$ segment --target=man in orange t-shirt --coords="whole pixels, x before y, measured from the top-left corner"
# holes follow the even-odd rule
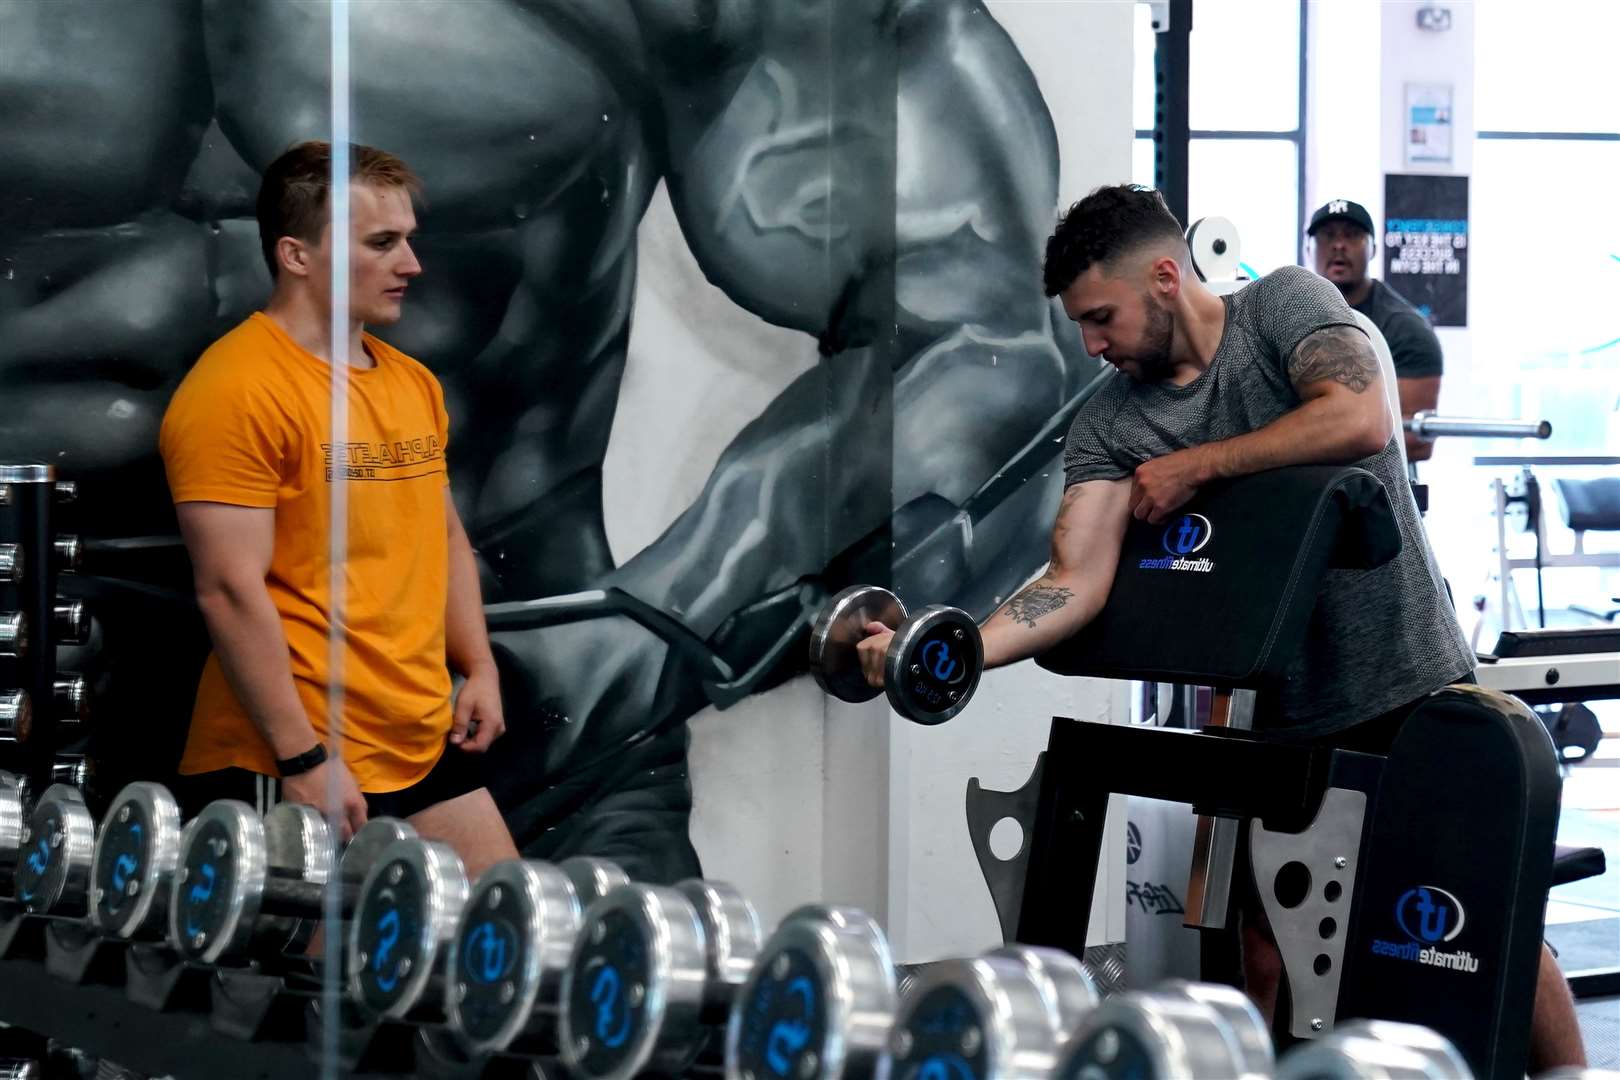
[[[326,808],[340,817],[347,837],[372,814],[399,817],[455,848],[471,874],[518,853],[477,768],[478,757],[504,730],[497,673],[485,626],[474,554],[448,491],[448,421],[438,380],[421,364],[364,331],[364,326],[397,322],[408,283],[422,271],[411,249],[417,179],[398,158],[366,146],[352,148],[347,439],[335,447],[330,434],[331,281],[330,146],[308,141],[292,148],[266,169],[257,204],[261,243],[275,283],[269,303],[209,348],[177,389],[163,420],[160,448],[214,650],[201,677],[176,792],[188,812],[216,798],[241,798],[265,808],[279,798]],[[335,605],[330,590],[332,480],[344,480],[347,503],[343,594]],[[341,688],[341,755],[328,756],[328,687]],[[341,670],[332,672],[327,644],[335,609],[341,621]],[[453,703],[451,667],[466,679]]]

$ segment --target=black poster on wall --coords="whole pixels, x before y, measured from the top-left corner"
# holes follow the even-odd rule
[[[1418,308],[1436,326],[1463,327],[1467,321],[1468,180],[1467,176],[1386,174],[1383,280]]]

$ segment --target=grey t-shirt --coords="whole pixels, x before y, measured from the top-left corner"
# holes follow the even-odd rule
[[[1390,563],[1370,571],[1329,571],[1277,706],[1288,727],[1305,732],[1330,732],[1376,717],[1469,674],[1474,667],[1423,531],[1406,475],[1398,428],[1381,452],[1353,463],[1370,471],[1383,483],[1390,497],[1403,540],[1402,552]],[[1064,451],[1067,484],[1129,477],[1140,464],[1181,449],[1238,436],[1264,426],[1301,403],[1286,370],[1296,347],[1306,335],[1325,327],[1357,324],[1335,286],[1302,267],[1284,267],[1223,298],[1227,319],[1210,367],[1188,386],[1139,382],[1118,374],[1084,405],[1071,426]]]
[[[1440,376],[1443,372],[1443,357],[1437,335],[1425,317],[1402,296],[1378,279],[1372,279],[1368,298],[1354,307],[1373,321],[1383,335],[1390,349],[1397,376],[1403,378]]]

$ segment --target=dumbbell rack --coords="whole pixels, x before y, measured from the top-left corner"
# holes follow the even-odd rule
[[[85,716],[87,691],[83,677],[57,669],[57,645],[85,643],[90,625],[81,602],[58,598],[59,576],[78,570],[81,544],[76,536],[56,534],[53,513],[76,498],[75,484],[57,480],[53,466],[38,464],[0,464],[0,768],[26,777],[33,792],[41,792],[55,779],[83,786],[87,776],[82,757],[57,757],[65,737]]]
[[[324,1051],[321,1017],[322,985],[317,977],[297,974],[274,975],[249,969],[220,969],[182,962],[167,946],[127,943],[94,936],[75,923],[24,914],[8,903],[0,906],[0,1019],[12,1027],[28,1030],[134,1070],[186,1080],[307,1080]],[[387,1022],[373,1026],[354,1022],[348,1004],[343,1005],[345,1021],[337,1032],[342,1075],[388,1080],[406,1076],[514,1080],[534,1076],[531,1062],[515,1056],[495,1056],[473,1072],[417,1053],[421,1025]]]

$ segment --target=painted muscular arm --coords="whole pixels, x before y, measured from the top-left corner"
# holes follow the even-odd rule
[[[694,253],[709,279],[745,308],[772,322],[814,334],[823,346],[822,361],[787,387],[725,450],[702,493],[668,531],[617,573],[613,582],[671,610],[704,635],[752,599],[822,570],[834,556],[913,511],[950,513],[1023,447],[1097,365],[1059,346],[1038,283],[1040,252],[1056,203],[1056,138],[1038,87],[1010,39],[983,9],[946,0],[936,4],[872,5],[901,15],[856,19],[856,3],[836,21],[796,37],[794,4],[771,5],[766,55],[744,65],[718,101],[703,87],[673,86],[668,102],[672,201]],[[1022,523],[1021,537],[1039,536],[1058,493],[1053,481]],[[1003,567],[1007,593],[1040,563],[1038,538],[1020,565]],[[827,63],[842,71],[838,99],[825,101]],[[836,62],[816,53],[829,42],[840,52]]]
[[[1297,345],[1287,371],[1302,404],[1253,432],[1187,449],[1148,462],[1138,468],[1131,498],[1134,517],[1158,523],[1190,498],[1199,487],[1218,479],[1234,478],[1289,465],[1347,463],[1375,454],[1387,444],[1393,432],[1393,421],[1383,388],[1378,359],[1365,334],[1349,326],[1332,326],[1310,333]]]

